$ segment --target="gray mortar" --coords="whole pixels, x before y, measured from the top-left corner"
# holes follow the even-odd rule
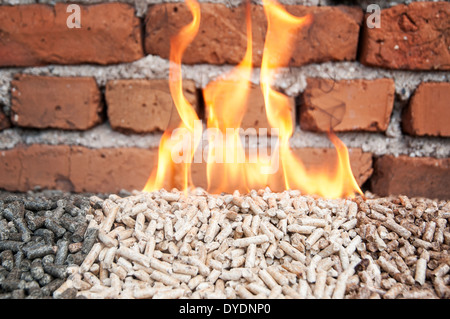
[[[418,72],[372,68],[364,66],[357,62],[327,62],[282,70],[276,82],[280,89],[290,96],[297,96],[305,90],[307,77],[331,78],[336,80],[390,78],[394,79],[397,98],[389,126],[386,133],[342,133],[338,135],[348,147],[360,147],[365,151],[380,155],[390,154],[394,155],[405,154],[412,156],[429,156],[441,158],[450,156],[450,139],[426,137],[422,138],[403,136],[400,125],[402,109],[419,83],[429,81],[450,82],[450,72]],[[93,76],[102,89],[108,80],[131,78],[146,78],[151,79],[168,78],[169,61],[156,56],[150,55],[132,63],[106,66],[90,65],[65,66],[53,65],[42,67],[0,69],[0,102],[6,106],[5,111],[9,115],[10,95],[10,81],[16,73],[57,76]],[[131,147],[148,148],[157,147],[161,133],[142,135],[126,135],[111,130],[107,123],[83,132],[54,130],[34,130],[15,128],[0,131],[0,149],[10,149],[19,144],[29,145],[34,143],[79,145],[92,148],[111,147]],[[230,65],[219,66],[209,65],[183,65],[182,70],[184,78],[193,80],[199,89],[205,87],[208,83],[232,69]],[[292,147],[331,147],[331,144],[324,134],[302,131],[298,126],[291,140]],[[259,84],[259,69],[254,69],[252,83]]]
[[[359,147],[378,156],[388,154],[396,155],[403,154],[411,156],[430,156],[440,158],[450,157],[450,139],[429,137],[416,138],[402,135],[400,124],[402,109],[420,82],[450,82],[450,72],[424,72],[393,70],[366,67],[357,62],[328,62],[319,64],[312,64],[301,67],[285,69],[277,78],[277,86],[289,96],[297,96],[305,90],[307,77],[331,78],[336,80],[390,78],[395,80],[396,100],[389,127],[385,133],[365,133],[357,132],[337,134],[348,147]],[[52,65],[41,67],[19,68],[0,68],[0,102],[6,114],[10,114],[10,82],[15,74],[22,73],[38,75],[61,76],[91,76],[95,78],[100,88],[104,88],[107,81],[117,79],[145,78],[149,79],[168,78],[169,60],[150,55],[132,63],[105,66],[93,65],[84,65],[68,66]],[[20,144],[30,145],[36,143],[55,145],[61,144],[85,146],[91,148],[128,147],[153,148],[158,146],[161,133],[142,135],[126,135],[111,130],[110,125],[106,123],[86,131],[36,130],[12,128],[0,132],[0,149],[10,149]],[[231,70],[233,66],[197,65],[183,65],[182,70],[184,78],[193,80],[199,89],[203,88],[212,80]],[[291,140],[292,147],[332,147],[331,143],[324,134],[302,131],[298,126]],[[133,4],[136,8],[136,14],[141,17],[145,15],[148,5],[163,2],[181,2],[176,1],[142,0],[96,1],[79,0],[78,3],[122,2]],[[343,4],[341,1],[325,0],[285,0],[280,2],[284,4],[325,5]],[[368,4],[375,3],[384,8],[401,3],[409,3],[414,1],[349,1],[343,3],[358,5],[365,9]],[[72,1],[62,1],[0,0],[0,4],[11,4],[46,3],[53,4],[57,2],[67,3]],[[229,6],[241,4],[241,0],[213,0],[201,2],[223,3]],[[252,83],[259,84],[259,69],[254,69]]]
[[[375,0],[348,0],[344,1],[338,0],[279,0],[280,4],[291,5],[320,6],[340,5],[342,4],[359,6],[365,10],[369,4],[378,4],[382,8],[386,8],[400,4],[408,4],[412,2],[417,2],[426,1],[428,0],[401,0],[397,1]],[[93,4],[113,2],[127,3],[134,6],[136,10],[136,15],[139,17],[144,17],[150,5],[162,3],[173,3],[184,2],[184,0],[77,0],[76,3],[85,4]],[[0,0],[0,5],[14,5],[40,3],[53,5],[57,3],[72,3],[75,1],[67,0]],[[202,3],[217,3],[224,4],[229,7],[235,7],[246,1],[244,0],[198,0]],[[253,0],[251,3],[262,4],[262,0]],[[431,2],[435,2],[438,0],[433,0]]]

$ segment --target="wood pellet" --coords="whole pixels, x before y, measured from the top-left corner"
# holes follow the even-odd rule
[[[268,189],[254,190],[247,194],[211,195],[199,188],[186,195],[176,190],[147,193],[136,192],[124,197],[113,195],[103,199],[93,195],[88,202],[92,205],[88,217],[91,223],[87,228],[82,249],[87,255],[81,264],[72,266],[68,279],[72,281],[70,288],[76,290],[76,298],[142,299],[147,298],[277,298],[334,299],[450,298],[449,275],[450,262],[449,249],[449,202],[403,196],[380,198],[368,194],[363,198],[332,200],[302,195],[297,191],[274,193]],[[61,244],[65,251],[73,248]]]

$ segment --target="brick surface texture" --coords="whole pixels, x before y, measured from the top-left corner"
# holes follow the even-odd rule
[[[73,130],[84,130],[92,127],[101,122],[101,112],[103,108],[101,100],[101,93],[94,78],[86,77],[64,77],[66,78],[41,76],[20,75],[12,82],[11,97],[12,95],[11,115],[11,119],[14,124],[22,127],[41,128],[55,128]]]
[[[328,79],[323,79],[309,78],[307,81],[307,87],[303,95],[303,100],[300,109],[300,127],[305,130],[320,131],[327,131],[331,129],[337,132],[348,131],[369,131],[374,132],[386,130],[389,124],[393,107],[395,88],[394,81],[390,79],[362,80],[350,80],[336,81]]]
[[[450,115],[450,83],[435,83],[422,83],[416,90],[403,114],[402,122],[404,131],[411,135],[422,136],[426,135],[431,136],[437,136],[450,137],[450,127],[449,123]]]
[[[374,164],[374,173],[371,179],[371,188],[374,193],[381,196],[402,194],[412,197],[417,196],[421,196],[429,198],[439,198],[446,199],[450,198],[450,158],[438,159],[426,157],[420,158],[413,158],[406,156],[400,156],[396,157],[388,155],[377,159]]]
[[[176,126],[180,123],[181,119],[173,102],[170,94],[169,85],[167,80],[121,80],[109,81],[106,86],[105,95],[107,106],[108,117],[112,128],[119,131],[130,131],[138,133],[147,133],[157,131],[163,131],[167,129],[169,125]],[[185,81],[183,84],[184,95],[194,108],[197,108],[197,101],[195,84],[191,81]]]
[[[59,145],[55,146],[36,144],[35,145],[18,147],[13,149],[0,151],[0,188],[11,191],[27,191],[38,186],[45,189],[57,189],[75,192],[95,192],[118,193],[121,189],[130,190],[142,190],[156,160],[157,149],[118,148],[102,149],[93,149],[77,146]]]
[[[290,65],[298,66],[313,62],[354,60],[356,57],[359,31],[362,20],[362,10],[346,6],[331,7],[312,7],[297,5],[285,5],[286,10],[296,16],[303,16],[309,13],[313,14],[315,20],[310,27],[302,29],[295,37],[293,52]],[[243,57],[246,50],[245,5],[229,8],[221,4],[202,3],[200,28],[196,37],[183,56],[183,63],[192,64],[200,63],[219,64],[238,64]],[[145,50],[147,54],[155,54],[168,58],[170,50],[169,38],[191,21],[192,17],[186,5],[177,3],[157,4],[149,9],[146,19]],[[262,5],[251,5],[253,48],[253,61],[255,65],[260,65],[267,25]]]
[[[139,19],[135,15],[134,9],[131,5],[117,3],[90,5],[80,5],[81,28],[68,28],[67,23],[70,13],[66,12],[67,4],[59,3],[54,6],[37,4],[16,6],[0,6],[0,66],[29,66],[51,64],[68,64],[89,63],[108,64],[133,61],[143,57],[142,37]]]
[[[450,2],[414,2],[408,5],[400,5],[382,10],[380,19],[381,23],[381,28],[364,28],[361,46],[361,62],[366,65],[397,69],[422,70],[450,70],[450,56],[448,31],[450,27]]]

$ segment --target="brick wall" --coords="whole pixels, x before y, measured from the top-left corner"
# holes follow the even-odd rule
[[[66,24],[68,4],[59,1],[54,5],[36,4],[31,1],[0,1],[0,163],[0,188],[12,191],[25,191],[38,187],[83,192],[115,192],[142,188],[154,165],[161,133],[170,123],[179,119],[171,99],[167,81],[168,73],[169,37],[192,19],[185,5],[179,2],[150,4],[146,1],[122,1],[110,3],[81,4],[81,29],[69,29]],[[277,83],[278,89],[291,97],[296,129],[291,141],[294,151],[308,166],[330,161],[335,151],[323,132],[331,127],[349,148],[353,174],[363,188],[379,195],[400,194],[450,199],[450,46],[450,2],[416,2],[382,7],[380,28],[367,28],[366,1],[352,1],[352,5],[336,5],[335,1],[286,1],[285,8],[294,15],[314,14],[314,22],[309,30],[298,34],[289,70],[283,73]],[[201,4],[202,18],[199,32],[183,58],[184,94],[196,108],[200,116],[206,119],[200,90],[241,60],[245,52],[245,7],[238,2],[215,1]],[[257,78],[255,77],[242,127],[269,127]],[[254,65],[258,71],[267,25],[261,4],[252,4]],[[206,186],[204,167],[197,165],[193,167],[194,181],[200,186]]]

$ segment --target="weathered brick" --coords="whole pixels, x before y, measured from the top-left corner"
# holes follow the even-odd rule
[[[11,110],[11,119],[14,124],[22,127],[43,128],[54,128],[74,130],[84,130],[92,127],[101,122],[101,118],[100,114],[103,108],[101,101],[101,94],[94,78],[86,77],[55,77],[24,75],[20,75],[12,82],[11,97],[12,95]]]
[[[386,155],[375,160],[374,165],[374,173],[370,181],[372,193],[382,196],[403,194],[412,197],[420,197],[446,199],[450,199],[450,158],[439,159],[427,157],[409,157],[404,155],[396,157],[391,155]]]
[[[73,184],[73,190],[76,192],[111,192],[116,193],[123,189],[130,191],[135,190],[142,190],[156,162],[157,153],[157,149],[120,148],[98,149],[89,149],[82,147],[72,147],[71,158],[71,170],[70,179]]]
[[[38,186],[44,189],[57,189],[75,192],[97,192],[116,193],[123,189],[131,191],[135,189],[142,190],[156,161],[157,149],[118,148],[102,149],[92,149],[76,146],[60,145],[54,146],[37,144],[29,146],[22,146],[9,150],[0,150],[0,188],[10,191],[18,191],[25,192]]]
[[[0,177],[0,188],[12,191],[25,191],[30,190],[37,186],[46,189],[60,189],[66,191],[70,191],[74,188],[69,179],[70,169],[70,146],[32,145],[28,147],[21,146],[13,149],[0,151],[1,160],[0,161],[1,172]]]
[[[260,86],[258,85],[251,84],[248,94],[245,106],[246,111],[243,115],[242,120],[240,127],[247,132],[244,134],[252,134],[256,132],[256,135],[260,133],[265,135],[264,129],[267,129],[267,134],[272,135],[277,135],[275,131],[271,131],[272,127],[270,126],[266,112],[264,98]],[[287,97],[289,102],[291,111],[292,124],[295,129],[296,119],[296,114],[295,99],[292,97]],[[225,115],[230,116],[241,116],[241,114],[230,114],[229,112]],[[205,116],[208,117],[208,112],[207,110]],[[222,97],[218,97],[218,99],[222,99]],[[225,95],[224,99],[228,98]]]
[[[181,120],[171,96],[167,80],[153,80],[132,79],[128,80],[117,80],[109,81],[106,86],[105,95],[107,107],[108,118],[113,129],[121,131],[130,131],[138,133],[146,133],[156,131],[163,131],[167,129],[169,122],[174,125],[178,125]],[[197,101],[195,84],[191,81],[183,81],[184,94],[188,101],[197,109]]]
[[[70,64],[89,63],[108,64],[133,61],[143,57],[142,38],[139,18],[136,17],[132,6],[126,4],[114,3],[90,5],[80,5],[81,28],[68,28],[67,21],[71,13],[67,13],[67,4],[59,3],[54,6],[37,4],[14,6],[0,6],[0,66],[29,66],[50,64]]]
[[[365,131],[378,132],[385,131],[388,126],[393,107],[395,89],[394,80],[385,78],[384,79],[366,80],[361,79],[336,81],[328,79],[310,78],[307,81],[307,87],[303,95],[303,99],[300,109],[299,115],[300,127],[305,130],[320,131],[326,131],[332,129],[337,132],[346,131]]]
[[[419,85],[411,99],[403,114],[402,121],[403,130],[407,133],[412,135],[421,136],[427,135],[432,136],[437,136],[450,137],[450,127],[449,123],[450,115],[450,109],[449,105],[450,97],[450,83],[442,82],[427,82]]]
[[[290,63],[290,65],[297,66],[315,62],[352,60],[356,58],[359,30],[362,19],[362,10],[351,7],[342,6],[332,7],[313,7],[297,5],[285,5],[286,10],[295,16],[303,16],[309,13],[313,13],[314,19],[313,24],[299,32],[295,39],[295,45]],[[229,8],[221,4],[201,3],[201,20],[198,34],[183,56],[183,63],[190,64],[204,63],[215,64],[238,64],[244,55],[246,47],[245,6],[241,5],[237,7]],[[154,54],[165,58],[169,58],[170,46],[168,39],[191,21],[192,17],[186,6],[178,3],[156,4],[149,9],[146,20],[145,50],[147,54]],[[253,61],[255,65],[260,65],[267,26],[266,18],[261,5],[251,5],[253,48]]]
[[[11,125],[9,120],[7,116],[0,110],[0,131],[10,127]]]
[[[364,26],[361,47],[361,62],[366,65],[397,69],[424,70],[450,70],[450,54],[448,38],[448,31],[450,27],[450,2],[428,2],[414,2],[408,5],[398,5],[381,11],[381,28],[371,28]]]

